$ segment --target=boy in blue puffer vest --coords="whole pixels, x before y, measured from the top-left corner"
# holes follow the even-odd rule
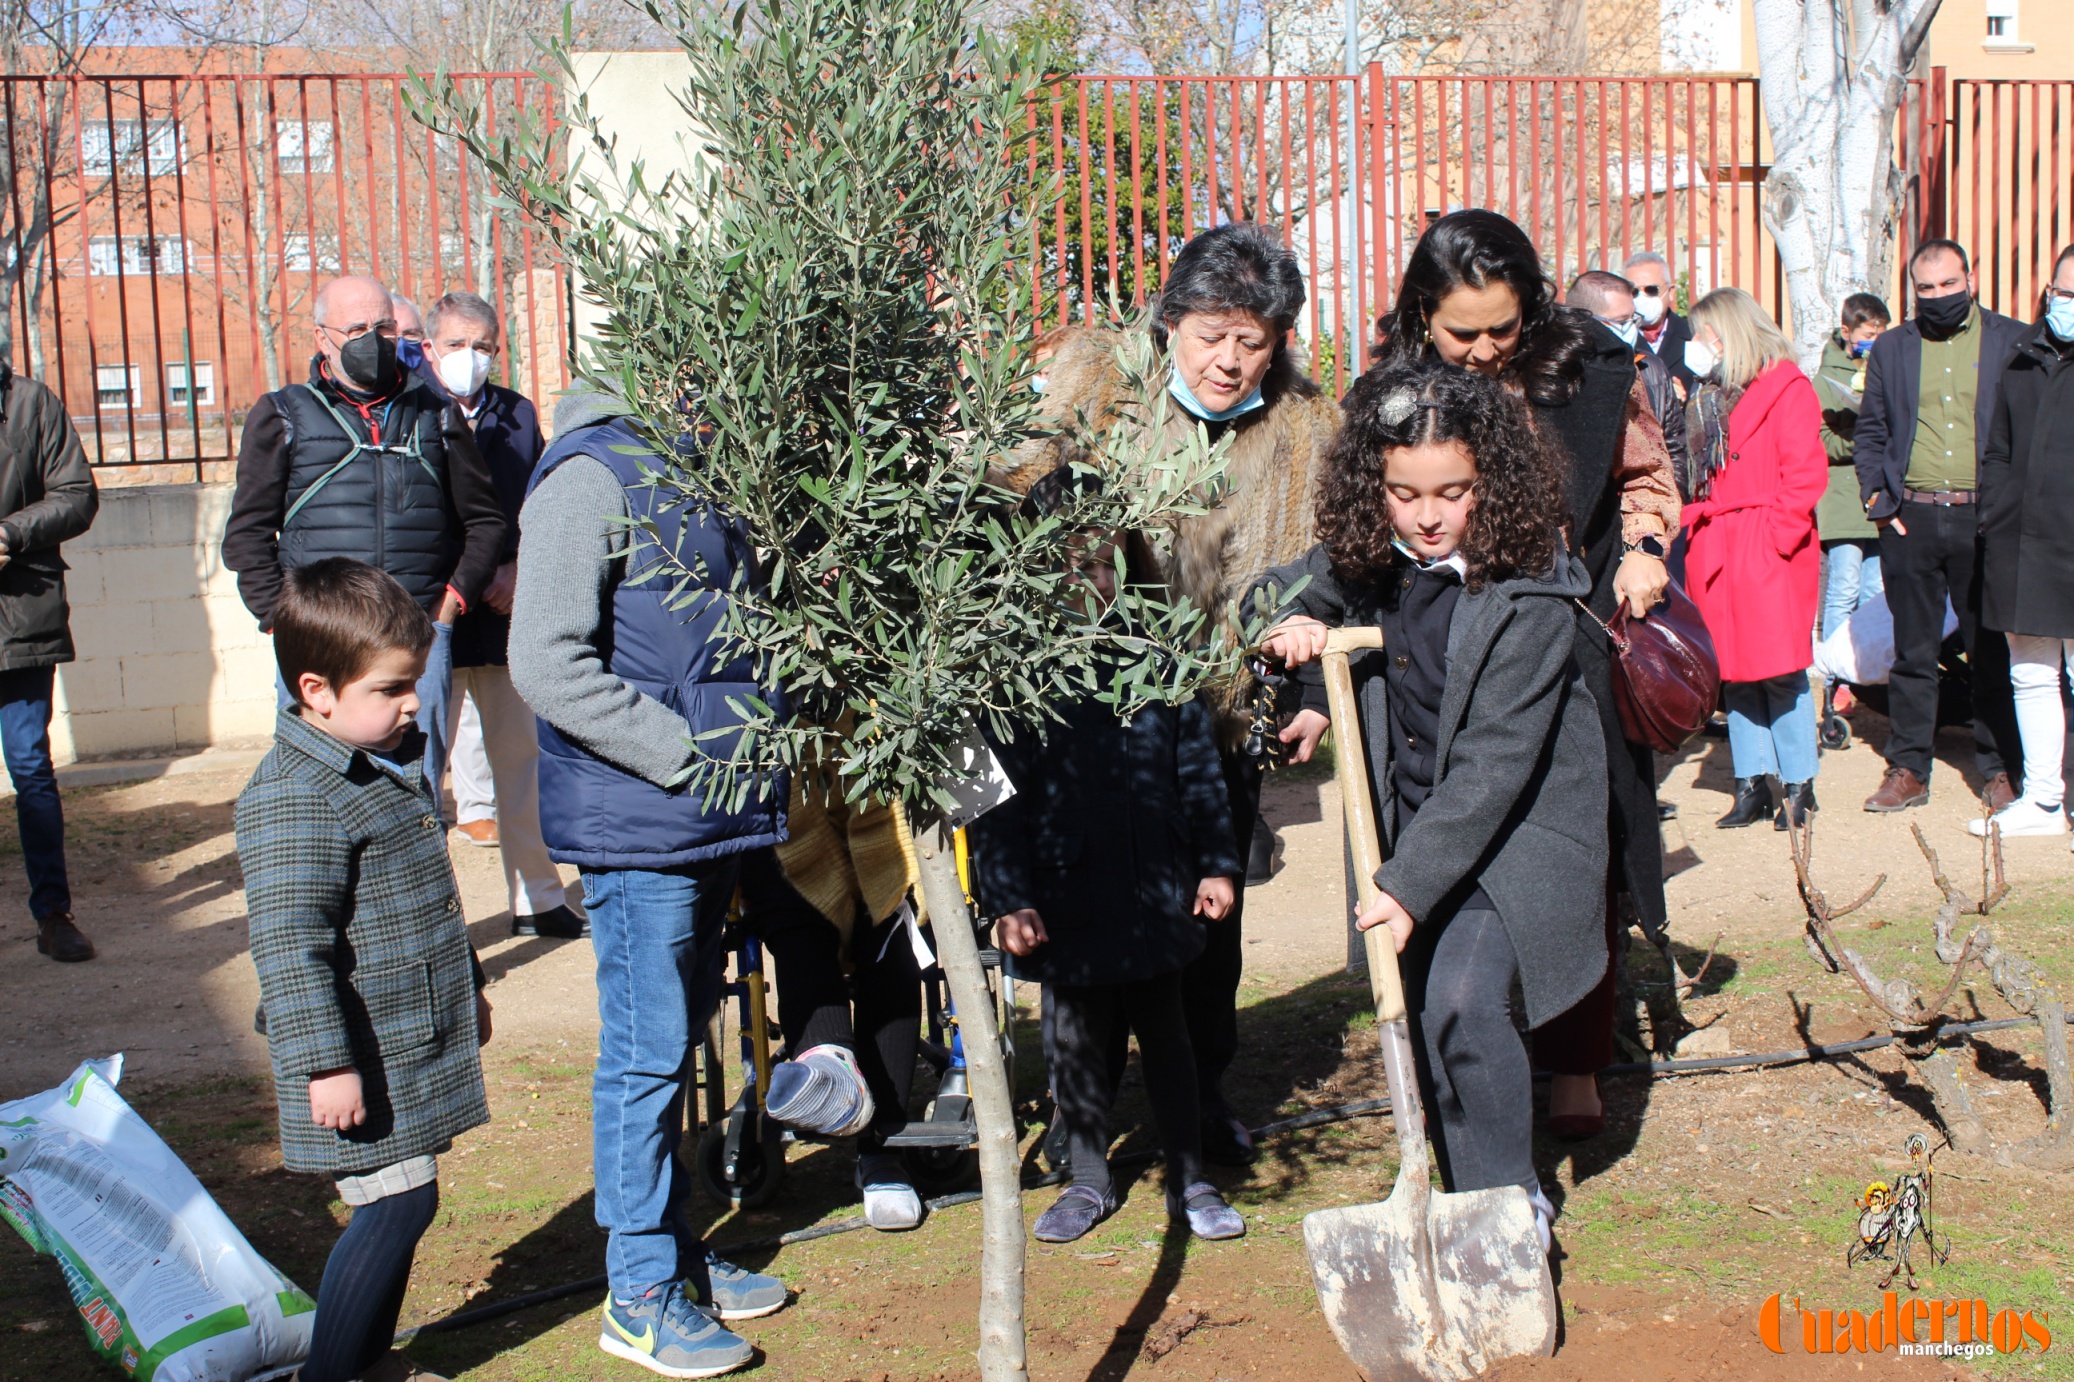
[[[683,1132],[684,1088],[694,1050],[717,1003],[724,959],[722,931],[743,854],[785,839],[785,781],[770,774],[734,809],[679,781],[695,761],[695,736],[742,723],[729,701],[777,701],[746,658],[730,656],[718,638],[732,590],[754,565],[747,527],[733,514],[656,489],[645,476],[666,468],[618,398],[580,390],[561,398],[554,442],[540,459],[521,516],[521,548],[508,649],[512,682],[539,718],[541,825],[551,859],[581,869],[596,958],[601,1028],[594,1092],[595,1216],[610,1235],[601,1349],[670,1377],[708,1377],[748,1364],[752,1346],[717,1323],[771,1314],[788,1301],[782,1282],[734,1267],[711,1254],[676,1212],[689,1187],[674,1154]],[[680,577],[702,596],[671,609]],[[659,542],[674,548],[681,570],[667,564]],[[654,533],[627,527],[628,519],[655,523]]]

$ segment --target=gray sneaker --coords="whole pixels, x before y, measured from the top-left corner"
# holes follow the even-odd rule
[[[599,1344],[601,1350],[669,1378],[696,1379],[721,1375],[746,1365],[756,1356],[752,1345],[706,1316],[675,1283],[628,1302],[607,1295]]]
[[[1246,1231],[1243,1216],[1229,1206],[1215,1185],[1198,1181],[1177,1192],[1171,1189],[1166,1193],[1170,1219],[1176,1222],[1185,1222],[1196,1237],[1208,1240],[1224,1240],[1242,1237]]]
[[[708,1251],[702,1271],[695,1271],[683,1284],[685,1295],[702,1311],[718,1320],[735,1321],[767,1316],[781,1309],[789,1302],[789,1292],[784,1283],[777,1278],[739,1268]]]

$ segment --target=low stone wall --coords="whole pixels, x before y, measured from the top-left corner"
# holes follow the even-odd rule
[[[237,596],[235,577],[222,564],[221,541],[233,489],[229,484],[103,486],[97,520],[89,533],[64,546],[71,623],[79,658],[59,668],[52,739],[57,762],[176,753],[258,744],[271,736],[275,702],[272,646]]]

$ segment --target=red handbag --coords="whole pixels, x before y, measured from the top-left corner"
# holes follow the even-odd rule
[[[1599,621],[1612,642],[1612,685],[1623,733],[1631,741],[1661,753],[1675,752],[1702,729],[1716,709],[1720,688],[1719,663],[1703,617],[1682,587],[1674,580],[1667,585],[1664,600],[1640,620],[1632,618],[1624,601],[1609,621]]]

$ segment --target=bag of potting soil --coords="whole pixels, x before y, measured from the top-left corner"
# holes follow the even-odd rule
[[[122,1061],[120,1056],[82,1063],[60,1088],[0,1105],[0,1213],[37,1252],[55,1257],[96,1352],[142,1382],[252,1382],[289,1374],[307,1355],[315,1304],[255,1251],[191,1172],[116,1092]]]

